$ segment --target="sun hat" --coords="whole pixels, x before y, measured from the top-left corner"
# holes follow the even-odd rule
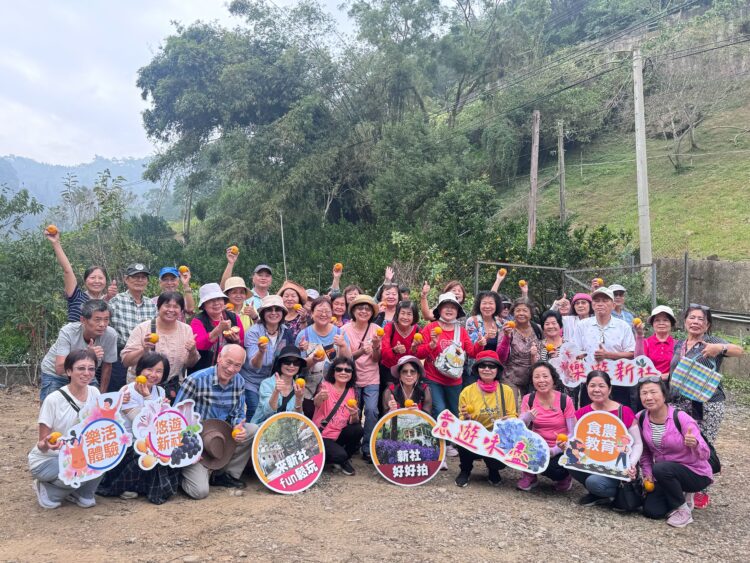
[[[241,288],[245,290],[246,297],[250,297],[252,291],[247,287],[243,278],[238,276],[232,276],[227,279],[225,283],[224,292],[227,293],[232,289]]]
[[[301,370],[306,367],[306,361],[302,356],[298,347],[293,345],[287,345],[280,350],[274,361],[272,373],[280,373],[281,367],[281,361],[286,358],[293,358],[297,360]]]
[[[170,274],[174,276],[179,279],[179,273],[177,269],[173,267],[162,267],[159,273],[159,280],[161,280],[164,276],[165,275]]]
[[[281,297],[277,295],[268,295],[261,300],[261,305],[259,306],[257,311],[260,318],[263,319],[263,312],[267,309],[274,307],[280,307],[285,315],[288,311],[284,305]]]
[[[493,350],[485,350],[477,354],[477,355],[471,369],[473,375],[478,377],[478,366],[481,364],[492,364],[498,367],[497,377],[499,377],[503,369],[503,367],[499,359],[497,352]]]
[[[676,320],[675,315],[671,307],[664,305],[659,305],[653,309],[650,315],[647,320],[648,325],[653,325],[653,320],[655,316],[661,313],[665,313],[670,319],[671,323],[673,326],[676,324]]]
[[[209,283],[201,286],[199,290],[199,308],[201,308],[207,301],[218,298],[222,298],[228,301],[228,298],[221,289],[218,283]]]
[[[433,310],[433,316],[436,320],[440,318],[440,309],[443,305],[447,303],[451,303],[455,305],[458,309],[458,313],[457,318],[464,317],[465,315],[463,308],[455,296],[453,292],[449,291],[440,295],[437,306]]]
[[[232,428],[227,422],[217,419],[207,419],[201,421],[203,428],[201,435],[203,443],[203,450],[200,462],[203,466],[211,470],[216,470],[224,468],[230,461],[236,449],[237,443],[232,437]]]
[[[593,302],[593,297],[597,295],[603,295],[607,297],[611,300],[614,301],[614,296],[613,291],[609,288],[605,286],[596,289],[592,294],[592,300]]]
[[[369,306],[372,311],[372,315],[371,320],[378,315],[379,311],[378,307],[374,299],[368,295],[360,294],[350,302],[348,309],[349,316],[354,320],[353,308],[358,305],[365,304]]]
[[[582,300],[584,300],[590,303],[592,303],[592,299],[590,295],[586,293],[576,293],[571,300],[571,304],[573,304],[577,301]]]
[[[408,363],[414,364],[418,373],[419,378],[424,378],[424,369],[423,365],[420,360],[416,357],[412,355],[405,355],[400,357],[396,365],[390,368],[391,374],[394,379],[398,381],[400,377],[400,368],[404,365]]]
[[[317,299],[320,295],[320,294],[317,290],[310,288],[311,289],[306,289],[305,292],[308,298],[311,300]]]
[[[302,286],[290,280],[286,280],[276,294],[281,297],[286,289],[292,289],[298,295],[300,304],[304,305],[308,298],[306,291]]]

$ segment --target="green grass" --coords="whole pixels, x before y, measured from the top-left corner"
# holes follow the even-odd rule
[[[750,378],[725,375],[722,379],[722,384],[729,392],[731,397],[739,404],[747,406],[750,406]]]
[[[732,140],[739,130],[715,128],[723,126],[750,127],[750,104],[746,103],[706,120],[696,131],[697,150],[683,160],[690,167],[679,175],[666,157],[671,142],[653,139],[647,142],[653,256],[679,256],[687,250],[693,258],[715,255],[723,259],[747,259],[750,254],[750,135],[740,136],[736,144]],[[578,150],[566,151],[566,179],[567,211],[576,215],[576,224],[607,224],[610,228],[631,230],[637,239],[637,199],[634,134],[607,134]],[[508,215],[525,214],[525,195],[528,191],[528,176],[519,180],[512,190],[502,194]],[[538,217],[557,217],[559,210],[558,183],[554,182],[540,192]],[[554,157],[550,158],[543,168],[552,167],[540,173],[540,182],[554,173]]]

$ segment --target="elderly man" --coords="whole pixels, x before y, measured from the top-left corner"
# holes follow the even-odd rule
[[[159,273],[159,281],[160,293],[171,292],[181,292],[184,297],[185,308],[181,313],[179,319],[182,322],[186,322],[186,318],[192,316],[195,312],[195,305],[193,297],[193,291],[190,285],[191,273],[188,268],[183,272],[179,272],[177,268],[171,267],[162,267]],[[156,305],[159,297],[158,295],[151,298],[151,302]],[[180,285],[182,285],[182,290],[180,290]]]
[[[607,360],[630,359],[634,358],[635,340],[631,326],[622,320],[615,318],[612,314],[615,305],[614,296],[610,288],[603,286],[597,288],[592,295],[592,304],[595,315],[579,321],[573,339],[579,350],[587,355],[587,359],[596,361]],[[634,409],[634,397],[631,401],[631,388],[618,386],[613,386],[612,399]],[[581,385],[580,406],[585,406],[591,402],[584,386]]]
[[[96,354],[97,364],[101,369],[101,389],[108,387],[112,365],[117,359],[117,332],[109,326],[110,316],[110,310],[105,300],[93,299],[84,303],[81,308],[80,321],[66,324],[61,329],[57,339],[45,356],[41,364],[41,380],[40,399],[42,403],[46,396],[69,383],[69,378],[66,374],[63,366],[68,353],[78,350],[89,348]]]
[[[237,447],[226,466],[213,472],[199,462],[182,470],[182,488],[189,497],[196,499],[202,499],[209,495],[209,485],[239,488],[245,488],[245,483],[239,478],[250,457],[252,426],[245,423],[244,380],[239,372],[244,363],[246,354],[245,349],[236,344],[227,344],[222,348],[216,365],[193,373],[186,378],[176,396],[175,403],[190,399],[195,402],[194,409],[200,415],[202,420],[215,419],[225,421],[238,430],[234,437]]]
[[[635,316],[632,312],[625,308],[625,300],[626,288],[619,284],[614,284],[609,286],[610,291],[612,291],[614,299],[614,309],[612,313],[612,317],[625,321],[630,326],[632,323]]]

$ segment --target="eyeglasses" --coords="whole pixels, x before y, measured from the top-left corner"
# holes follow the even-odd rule
[[[338,366],[334,369],[335,372],[340,373],[351,373],[353,372],[352,368],[348,367],[344,367]]]
[[[497,369],[497,366],[493,364],[487,363],[482,363],[477,365],[477,369]]]
[[[294,358],[284,358],[279,361],[283,365],[295,365],[300,361]]]

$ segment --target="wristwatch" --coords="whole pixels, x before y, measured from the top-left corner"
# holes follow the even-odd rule
[[[728,345],[724,344],[722,347],[722,355],[726,356],[728,351]]]

